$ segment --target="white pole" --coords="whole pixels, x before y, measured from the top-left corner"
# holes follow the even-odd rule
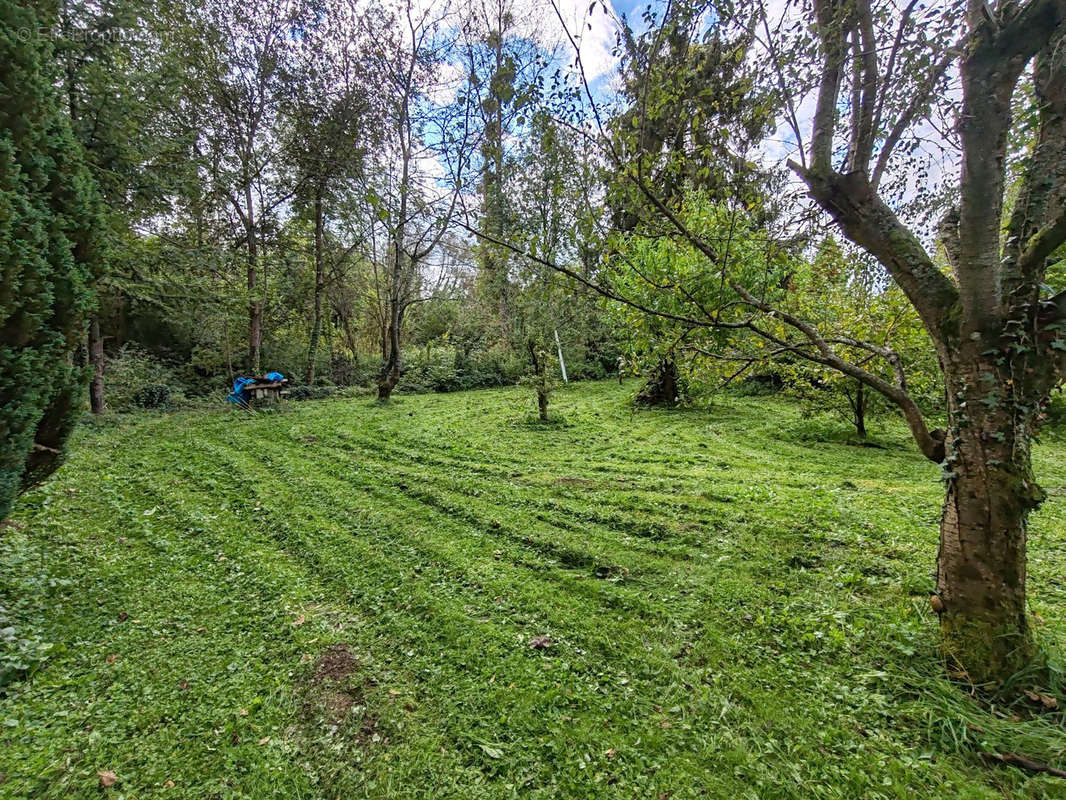
[[[557,329],[554,330],[554,335],[557,346],[558,357],[562,376],[564,383],[568,383],[567,373],[563,356],[563,353]]]

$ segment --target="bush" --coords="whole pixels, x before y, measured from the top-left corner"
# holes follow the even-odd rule
[[[134,394],[133,401],[137,407],[145,409],[164,409],[169,407],[170,393],[170,389],[167,385],[159,384],[152,384],[143,387]]]
[[[101,272],[104,223],[99,198],[56,91],[56,67],[48,37],[15,35],[41,29],[31,4],[0,2],[0,214],[0,442],[0,519],[5,518],[17,493],[43,480],[59,466],[67,437],[74,426],[78,397],[82,396],[85,373],[70,358],[85,335],[85,324],[94,304],[92,285]]]
[[[109,409],[122,412],[140,409],[170,408],[176,400],[185,399],[184,387],[176,376],[175,370],[146,351],[127,344],[114,356],[108,359],[104,376],[105,402]]]
[[[335,391],[334,387],[328,386],[320,386],[298,385],[289,389],[288,398],[295,401],[302,401],[328,398],[333,395]]]
[[[406,393],[444,392],[511,385],[516,384],[527,369],[527,363],[515,355],[496,350],[477,350],[471,351],[447,345],[430,345],[412,350],[406,360],[406,367],[397,388]]]

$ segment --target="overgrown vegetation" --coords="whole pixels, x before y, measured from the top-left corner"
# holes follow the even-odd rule
[[[5,517],[18,491],[42,480],[58,467],[82,394],[80,370],[71,362],[94,299],[92,286],[102,267],[99,198],[52,81],[56,79],[50,42],[36,34],[41,22],[32,9],[4,0],[0,4],[0,156],[0,521]]]
[[[709,410],[632,410],[636,381],[561,387],[551,400],[563,423],[529,426],[530,394],[520,388],[402,397],[383,407],[368,398],[297,403],[281,413],[191,412],[121,416],[81,431],[69,463],[50,483],[24,496],[0,537],[0,595],[4,682],[0,692],[0,797],[97,797],[102,773],[117,797],[523,797],[1063,798],[1062,780],[992,763],[982,754],[1017,753],[1060,767],[1066,747],[1062,711],[1061,663],[1055,655],[1042,683],[1022,675],[1005,705],[971,693],[964,679],[944,675],[929,598],[937,539],[937,468],[914,451],[905,428],[892,418],[872,434],[884,450],[849,446],[852,430],[833,413],[810,417],[801,405],[772,398],[720,396]],[[1066,446],[1052,430],[1033,454],[1051,495],[1032,521],[1030,612],[1048,652],[1057,653],[1066,634],[1059,611],[1066,600]]]

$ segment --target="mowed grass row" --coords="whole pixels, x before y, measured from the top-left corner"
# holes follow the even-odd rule
[[[851,446],[830,416],[805,418],[800,407],[778,400],[722,397],[707,411],[633,411],[627,387],[604,383],[570,387],[556,395],[554,424],[531,422],[529,396],[519,389],[402,398],[384,408],[365,400],[309,402],[278,413],[189,413],[121,419],[81,432],[70,462],[44,487],[24,497],[0,538],[0,603],[25,635],[55,644],[42,669],[0,690],[0,797],[98,796],[100,770],[115,773],[114,796],[460,798],[1066,797],[1066,781],[986,764],[982,752],[1020,752],[1049,763],[1066,765],[1062,713],[1039,714],[1028,701],[989,707],[943,676],[929,604],[941,493],[936,467],[923,461],[894,422],[877,433],[883,450]],[[1064,641],[1066,447],[1051,437],[1037,451],[1038,470],[1051,498],[1033,521],[1031,604],[1053,655]]]

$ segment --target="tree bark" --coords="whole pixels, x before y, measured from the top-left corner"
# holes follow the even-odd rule
[[[89,332],[89,361],[92,368],[92,376],[90,384],[90,404],[91,412],[96,415],[101,415],[105,413],[104,382],[105,363],[103,342],[98,315],[93,315],[90,321]]]
[[[401,366],[401,345],[400,336],[402,324],[402,314],[400,308],[399,299],[390,303],[391,314],[387,332],[388,352],[378,380],[378,399],[383,402],[388,401],[400,378]]]
[[[316,190],[314,202],[314,227],[315,272],[313,320],[305,374],[305,384],[312,385],[315,378],[315,363],[318,345],[322,330],[322,303],[324,288],[324,215],[322,193],[322,187],[318,186]]]
[[[853,405],[855,417],[856,434],[861,439],[867,439],[867,430],[865,424],[865,420],[866,406],[867,402],[863,382],[857,381],[854,403]]]
[[[539,417],[540,421],[547,422],[549,419],[548,415],[549,403],[549,396],[544,390],[538,390],[537,394]]]
[[[247,287],[249,298],[249,324],[248,335],[249,369],[254,377],[260,374],[260,364],[263,304],[256,296],[258,285],[258,244],[256,238],[251,183],[247,182],[245,187],[247,252]]]
[[[636,402],[643,405],[656,406],[676,406],[680,399],[680,391],[679,376],[676,364],[672,357],[659,361],[645,385],[637,395]]]
[[[1026,611],[1026,553],[1028,516],[1045,498],[1035,480],[1030,463],[1030,446],[1035,416],[1036,403],[1026,404],[1023,397],[1012,395],[1011,384],[1001,372],[1014,370],[976,352],[980,344],[968,343],[959,347],[962,358],[946,367],[949,426],[946,457],[947,491],[942,515],[937,570],[937,607],[941,622],[943,653],[977,683],[1003,680],[1029,664],[1034,651]]]

